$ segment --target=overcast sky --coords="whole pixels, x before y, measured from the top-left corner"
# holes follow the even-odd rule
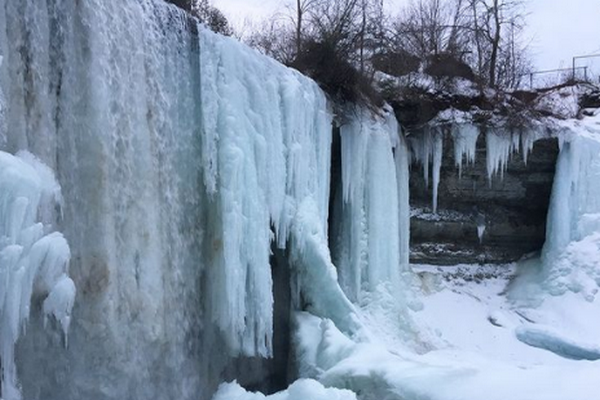
[[[573,56],[587,54],[600,53],[600,0],[526,0],[529,13],[526,32],[531,41],[531,51],[536,69],[552,69],[562,67],[570,67]],[[272,14],[275,10],[283,8],[291,0],[213,0],[213,4],[223,11],[235,26],[240,26],[245,18],[252,20],[260,19]],[[409,0],[386,0],[388,9],[392,11]],[[600,74],[600,58],[596,60],[580,61],[580,63],[593,63],[594,69],[598,69]]]

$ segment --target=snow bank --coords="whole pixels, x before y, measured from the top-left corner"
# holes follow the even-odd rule
[[[0,384],[4,400],[17,400],[21,398],[15,362],[15,346],[19,338],[26,328],[33,302],[43,300],[42,310],[46,320],[53,319],[58,322],[66,339],[71,319],[71,312],[75,296],[75,285],[68,275],[68,264],[71,256],[69,246],[61,233],[51,231],[54,227],[49,223],[36,222],[45,217],[49,218],[51,210],[60,198],[60,189],[51,171],[30,153],[22,152],[16,156],[0,151],[0,360],[2,364],[2,373],[0,377]]]

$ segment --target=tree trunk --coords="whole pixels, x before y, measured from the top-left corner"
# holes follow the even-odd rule
[[[496,73],[498,54],[500,42],[501,34],[501,25],[500,10],[498,0],[494,0],[492,9],[494,20],[495,25],[495,29],[494,36],[492,42],[492,49],[490,59],[490,86],[495,87],[496,85]]]
[[[297,14],[296,35],[296,57],[300,56],[301,50],[301,40],[303,11],[302,8],[301,0],[297,0]]]

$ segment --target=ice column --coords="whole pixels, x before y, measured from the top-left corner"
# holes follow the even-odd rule
[[[594,123],[586,125],[582,123],[562,133],[566,136],[574,136],[562,144],[557,166],[548,214],[546,241],[542,253],[545,282],[550,292],[554,294],[560,294],[567,290],[583,293],[588,296],[593,296],[600,284],[600,273],[598,266],[600,251],[600,131]]]
[[[333,234],[336,264],[339,269],[341,285],[352,300],[358,300],[362,290],[371,291],[383,283],[396,287],[399,283],[399,264],[406,264],[408,232],[408,206],[407,202],[408,168],[406,149],[404,143],[399,140],[397,122],[390,110],[385,117],[373,116],[369,111],[358,109],[341,128],[343,200],[339,227]]]

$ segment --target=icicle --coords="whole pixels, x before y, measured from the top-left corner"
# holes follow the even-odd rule
[[[525,131],[521,132],[520,136],[521,138],[521,150],[524,162],[527,166],[528,158],[531,153],[533,149],[534,143],[544,135],[539,129],[539,127],[534,127]]]
[[[432,177],[433,182],[432,199],[432,204],[433,214],[437,213],[438,205],[438,192],[440,180],[440,176],[442,160],[443,150],[443,134],[438,134],[434,136],[433,153]]]
[[[454,142],[454,157],[456,166],[459,172],[459,180],[462,176],[462,167],[464,158],[468,165],[473,165],[475,161],[477,140],[479,136],[479,129],[474,125],[454,125],[452,131],[452,135]]]
[[[486,229],[486,226],[484,225],[478,225],[477,228],[477,232],[480,245],[481,244],[483,240],[483,236]]]
[[[519,150],[519,135],[506,131],[489,129],[486,135],[487,163],[488,180],[491,187],[493,175],[499,174],[501,179],[503,179],[511,155]]]
[[[431,172],[433,184],[432,193],[432,209],[435,214],[437,211],[438,192],[443,152],[443,130],[436,128],[423,130],[417,137],[413,137],[409,139],[410,147],[413,159],[417,161],[423,168],[424,179],[427,187],[429,187],[430,171],[430,162],[431,164]]]

